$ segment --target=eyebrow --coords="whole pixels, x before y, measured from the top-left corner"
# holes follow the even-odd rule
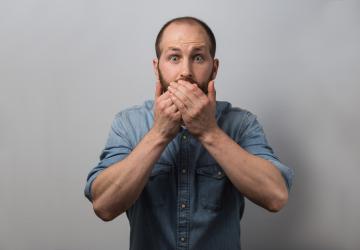
[[[168,50],[175,51],[181,51],[179,48],[175,47],[169,47],[169,49],[168,47],[166,51],[170,51]]]
[[[192,51],[200,51],[205,49],[207,47],[203,45],[201,46],[197,46],[192,49]],[[178,52],[182,50],[181,49],[177,47],[168,47],[166,51],[166,52],[169,51],[174,51]]]

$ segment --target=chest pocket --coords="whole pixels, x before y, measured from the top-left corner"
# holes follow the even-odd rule
[[[196,169],[196,174],[198,189],[199,201],[203,208],[209,210],[220,210],[222,207],[228,181],[228,180],[222,168],[216,164],[211,164],[213,165],[201,166]]]
[[[170,189],[171,183],[170,178],[173,173],[173,166],[169,165],[170,164],[157,163],[153,168],[149,177],[148,182],[145,187],[143,191],[142,195],[145,200],[147,204],[150,204],[154,206],[163,206],[167,204],[169,200],[170,194]]]

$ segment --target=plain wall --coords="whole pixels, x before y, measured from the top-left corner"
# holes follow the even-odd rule
[[[129,226],[125,213],[111,222],[105,223],[95,216],[90,203],[84,198],[83,191],[87,174],[96,165],[115,114],[120,110],[153,98],[155,82],[151,61],[154,57],[154,41],[159,28],[170,18],[186,15],[192,15],[204,20],[212,27],[218,42],[219,73],[215,84],[218,99],[229,101],[256,114],[264,128],[270,143],[283,162],[295,169],[295,178],[287,206],[280,213],[273,214],[247,201],[244,218],[241,222],[243,249],[360,249],[360,172],[359,168],[360,156],[360,99],[360,1],[354,1],[100,1],[0,0],[0,7],[0,220],[0,250],[102,250],[129,249]]]

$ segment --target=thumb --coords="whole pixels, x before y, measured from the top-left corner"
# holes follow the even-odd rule
[[[162,92],[162,87],[160,82],[158,80],[156,83],[155,98],[156,101],[157,99],[157,98],[161,96]]]
[[[214,80],[211,80],[208,85],[208,97],[212,102],[216,102],[216,91],[214,85]]]

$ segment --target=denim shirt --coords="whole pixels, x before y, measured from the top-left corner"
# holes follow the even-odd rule
[[[169,143],[153,168],[147,183],[139,197],[126,212],[130,227],[130,250],[236,250],[240,249],[240,222],[244,209],[244,197],[231,182],[221,167],[196,138],[189,133],[186,128],[182,128],[175,138]],[[125,158],[136,146],[153,125],[153,101],[146,101],[143,105],[130,108],[118,113],[113,121],[106,145],[100,156],[100,163],[89,172],[85,189],[85,195],[92,202],[91,185],[98,174],[109,166]],[[243,109],[233,107],[227,102],[217,101],[216,110],[216,118],[218,126],[239,145],[250,153],[271,161],[279,170],[283,176],[288,189],[290,189],[294,171],[280,162],[267,142],[264,132],[255,115]]]

